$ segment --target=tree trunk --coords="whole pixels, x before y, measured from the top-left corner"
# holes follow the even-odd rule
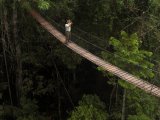
[[[128,0],[124,0],[123,2],[125,6],[128,6]]]
[[[110,5],[111,5],[113,11],[116,12],[117,12],[117,0],[112,0]]]
[[[116,87],[117,86],[114,86],[111,93],[110,98],[109,111],[110,114],[111,112],[112,102],[112,98],[114,94]]]
[[[58,94],[58,110],[59,120],[61,120],[61,100],[60,87],[60,83],[58,77],[57,80],[58,84],[57,82],[58,86],[58,92],[57,90]]]
[[[121,120],[125,120],[125,112],[126,100],[126,89],[124,89],[123,98],[122,109],[122,113]]]
[[[17,93],[18,103],[18,105],[20,101],[19,101],[21,94],[22,79],[22,67],[21,58],[21,54],[20,43],[18,39],[17,24],[17,8],[16,6],[17,2],[18,1],[14,0],[13,9],[13,35],[15,44],[16,54],[16,89]]]
[[[4,8],[2,6],[2,10],[3,8],[1,15],[2,15],[1,18],[2,16],[1,23],[1,38],[2,42],[3,54],[5,66],[6,74],[6,76],[8,84],[9,94],[11,105],[13,105],[12,95],[11,90],[9,74],[8,69],[7,60],[6,51],[7,47],[6,43],[5,34],[6,30],[5,32],[5,24],[7,20],[7,17],[5,16],[7,16],[5,12],[6,12]]]
[[[61,98],[60,85],[59,72],[58,72],[56,64],[55,65],[56,72],[57,78],[56,77],[57,81],[57,87],[58,85],[57,92],[57,98],[58,102],[57,100],[58,104],[57,103],[58,107],[57,105],[58,108],[58,119],[61,120]],[[54,73],[52,73],[52,76],[54,76]],[[54,78],[53,77],[53,79],[54,79]]]

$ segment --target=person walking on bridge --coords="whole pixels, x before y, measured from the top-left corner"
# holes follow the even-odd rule
[[[69,18],[66,22],[65,27],[65,31],[66,39],[65,43],[66,43],[70,42],[68,41],[71,40],[71,27],[73,23],[72,22]]]

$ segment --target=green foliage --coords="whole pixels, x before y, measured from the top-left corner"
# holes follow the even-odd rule
[[[140,115],[138,114],[142,115],[141,114],[148,116],[150,118],[155,119],[157,115],[155,114],[154,113],[159,110],[158,105],[159,107],[158,103],[159,104],[158,100],[152,96],[149,95],[145,93],[141,90],[132,90],[127,92],[130,93],[127,96],[127,107],[128,105],[127,109],[132,111],[131,114],[131,115],[133,114],[138,115],[136,114]]]
[[[38,108],[39,108],[36,101],[34,100],[30,100],[32,99],[26,98],[24,95],[21,99],[21,104],[22,108],[21,109],[17,109],[17,111],[15,111],[15,114],[17,118],[17,120],[46,120],[46,118],[40,115],[39,111],[38,113]]]
[[[126,89],[129,89],[134,90],[136,87],[135,86],[130,84],[130,83],[127,82],[122,80],[123,79],[119,79],[118,82],[118,84],[122,87]]]
[[[55,55],[59,57],[66,66],[70,69],[75,69],[77,64],[80,64],[82,59],[83,58],[73,52],[67,48],[65,48],[61,46],[57,46],[57,47],[54,52],[55,52]]]
[[[158,0],[151,0],[151,5],[157,6],[160,7],[160,1]]]
[[[49,9],[50,6],[49,1],[45,0],[38,0],[38,7],[43,10],[45,10]]]
[[[31,9],[30,3],[27,1],[20,1],[20,3],[22,7],[23,8],[27,9]]]
[[[114,46],[115,51],[116,50],[115,54],[117,54],[113,56],[104,52],[102,52],[102,57],[106,59],[112,61],[112,63],[131,73],[135,75],[140,76],[145,78],[148,77],[152,78],[155,75],[151,72],[153,71],[148,70],[148,68],[152,68],[153,66],[153,64],[145,60],[146,58],[151,56],[152,54],[151,52],[143,51],[144,50],[139,50],[139,43],[136,34],[132,34],[130,37],[124,32],[122,32],[121,35],[122,35],[122,39],[120,40],[114,39],[116,38],[111,37],[110,42],[110,44]],[[123,81],[119,80],[118,82],[121,86],[125,88],[131,89],[135,88],[133,86]],[[139,67],[136,65],[139,65],[143,67]],[[136,69],[138,68],[139,70]],[[128,67],[129,66],[131,67]]]
[[[110,38],[109,43],[111,45],[114,47],[114,51],[115,55],[113,55],[103,52],[102,53],[103,58],[104,58],[110,61],[115,65],[138,77],[148,78],[152,78],[155,76],[154,75],[153,71],[152,71],[147,68],[153,68],[154,65],[148,61],[148,57],[149,59],[152,55],[152,52],[149,52],[144,50],[140,50],[141,45],[141,41],[136,33],[129,35],[124,31],[121,31],[121,35],[120,35],[119,39],[117,39],[113,37]],[[158,106],[154,103],[157,103],[155,98],[145,93],[141,90],[135,88],[135,86],[131,85],[124,81],[119,79],[118,82],[119,85],[127,90],[126,100],[127,102],[127,111],[131,111],[132,112],[128,112],[128,120],[136,119],[138,120],[142,119],[146,120],[150,120],[149,117],[154,118],[156,117],[150,115],[154,113],[154,110],[157,110],[156,106]],[[132,116],[132,114],[139,114],[136,116],[137,115]]]
[[[129,115],[127,119],[128,120],[151,120],[149,117],[143,114],[139,115]]]
[[[48,10],[50,7],[50,1],[48,0],[44,0],[32,1],[20,0],[20,4],[21,4],[23,8],[30,9],[31,9],[31,6],[36,3],[39,9],[44,10]]]
[[[111,60],[113,64],[117,65],[121,68],[131,73],[140,77],[147,78],[153,78],[154,76],[153,72],[150,70],[149,69],[150,67],[151,69],[154,65],[147,60],[149,58],[152,56],[152,52],[144,51],[145,50],[140,50],[141,41],[138,37],[136,33],[129,35],[126,32],[122,31],[121,34],[121,38],[119,39],[117,39],[113,37],[110,38],[109,43],[110,45],[114,46],[115,54],[114,56],[107,54],[109,53],[102,52],[102,54],[103,58],[107,58]],[[138,69],[140,70],[135,70]],[[128,67],[129,66],[131,67]]]
[[[0,0],[0,8],[3,3],[3,0]]]
[[[12,114],[13,107],[9,105],[1,105],[2,109],[0,111],[0,120],[5,120],[5,118],[7,118],[13,115]]]
[[[32,81],[27,81],[23,86],[22,92],[23,94],[21,97],[20,102],[21,108],[18,108],[14,109],[14,113],[17,119],[18,120],[44,120],[48,119],[46,118],[40,114],[38,110],[39,108],[38,104],[37,106],[37,101],[34,99],[30,99],[32,98],[27,97],[29,92],[32,90],[33,90],[33,86]]]
[[[105,109],[105,105],[104,103],[100,101],[99,97],[94,95],[95,96],[89,95],[84,95],[82,99],[79,103],[79,106],[75,108],[75,110],[71,113],[71,117],[67,120],[107,120],[108,116],[107,111]]]

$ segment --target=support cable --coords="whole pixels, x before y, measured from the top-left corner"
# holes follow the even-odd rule
[[[130,62],[132,61],[130,61],[126,58],[124,58],[120,56],[105,49],[87,40],[81,37],[74,33],[72,33],[74,36],[83,41],[86,43],[87,43],[93,46],[94,47],[106,52],[112,55],[116,55],[115,56],[120,58],[120,59]],[[150,68],[145,68],[139,64],[131,63],[129,64],[133,64],[144,69],[146,69],[154,72],[159,73],[159,72]],[[64,29],[62,26],[54,21],[57,25]]]
[[[62,84],[64,88],[64,89],[66,92],[71,104],[72,104],[73,109],[75,106],[73,102],[72,98],[68,90],[67,89],[65,84],[62,78],[58,68],[54,60],[53,59],[54,66],[57,72],[60,79],[60,81]]]
[[[154,89],[150,92],[150,89],[147,88],[150,86],[152,86],[152,84],[148,82],[138,78],[135,76],[126,72],[119,68],[111,64],[106,61],[105,61],[93,54],[81,47],[71,41],[65,45],[75,52],[87,59],[89,60],[95,64],[102,67],[106,70],[119,77],[130,83],[131,83],[136,86],[140,88],[146,92],[148,93],[149,92],[158,97],[160,96],[160,91],[159,87],[155,86],[154,85]],[[41,24],[41,26],[58,39],[63,43],[65,42],[65,36],[54,27],[40,15],[40,14],[33,10],[30,10],[30,14]],[[135,82],[144,83],[142,84],[136,84]]]

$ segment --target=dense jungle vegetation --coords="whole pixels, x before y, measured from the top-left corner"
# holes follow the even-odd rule
[[[130,73],[155,85],[160,87],[160,13],[160,0],[0,0],[0,77],[0,120],[160,120],[160,99],[141,90],[97,66],[78,55],[61,43],[49,33],[45,30],[32,18],[27,9],[33,8],[37,11],[54,26],[64,34],[64,25],[67,19],[73,20],[72,33],[72,41],[107,61]]]

